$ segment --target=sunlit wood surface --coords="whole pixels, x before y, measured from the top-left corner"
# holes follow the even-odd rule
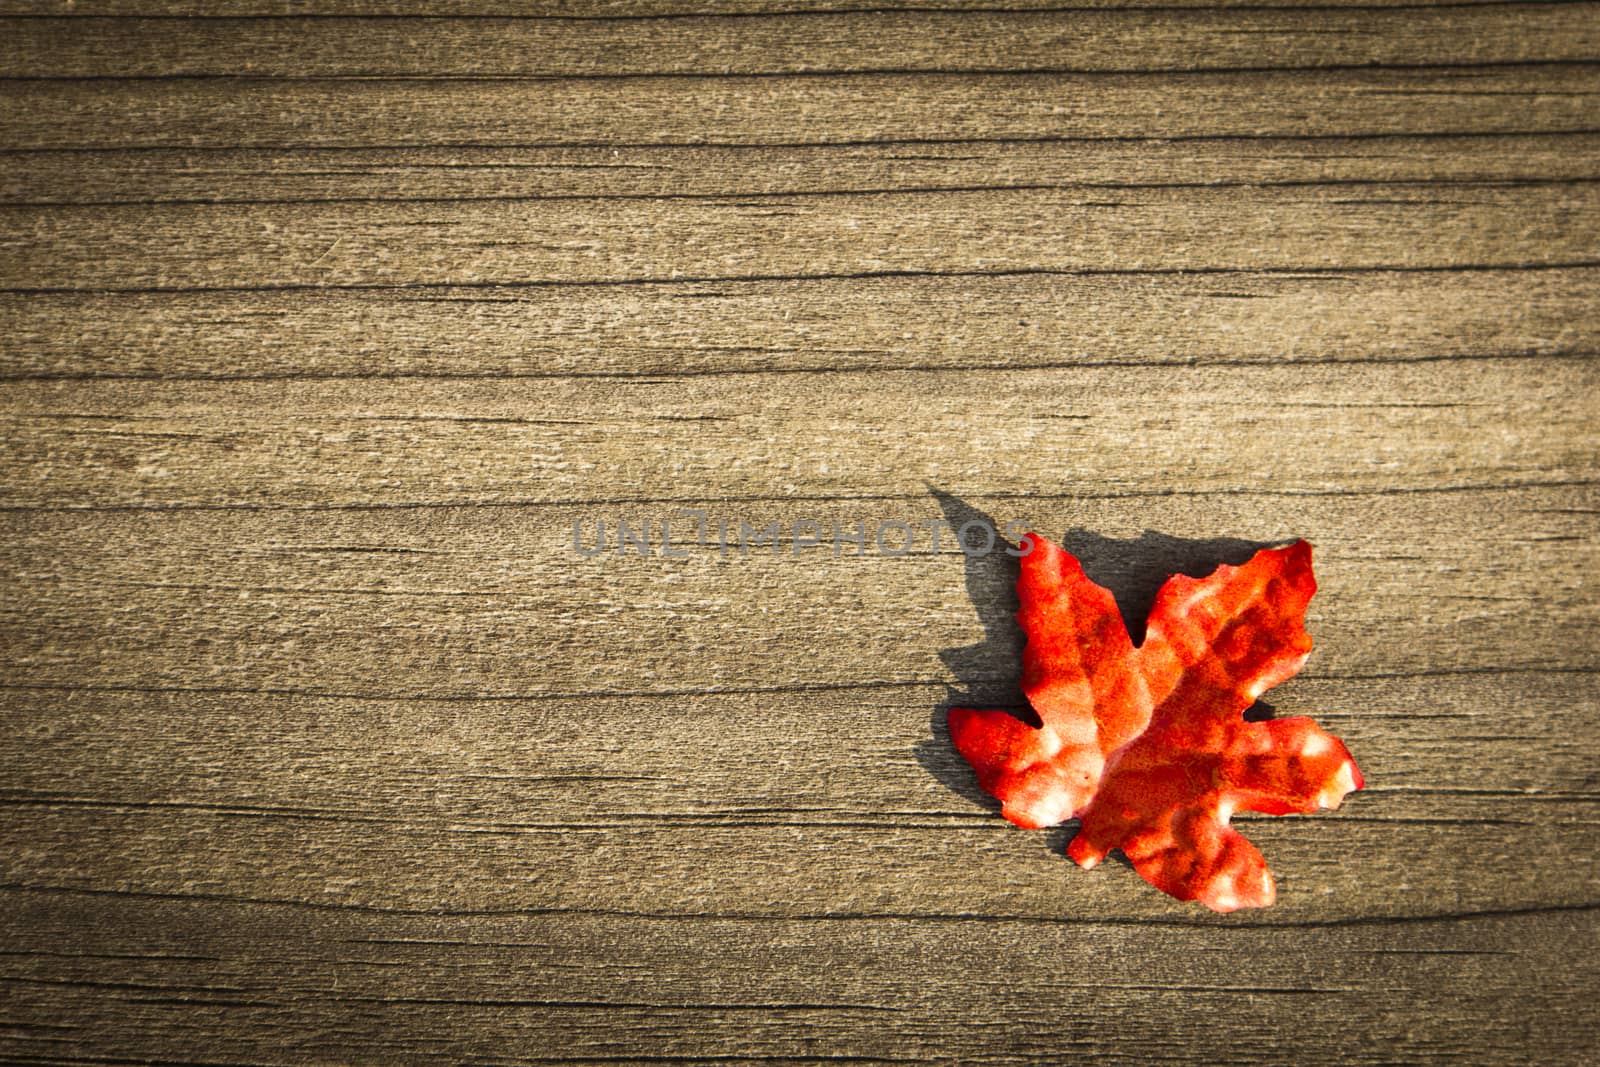
[[[1600,613],[1596,600],[1600,346],[1600,4],[1105,4],[1019,10],[662,0],[636,4],[113,0],[103,4],[0,1],[0,1059],[35,1064],[749,1063],[1174,1064],[1592,1063],[1600,1033]],[[1279,877],[1275,908],[1223,917],[1164,897],[1119,863],[1084,873],[1061,854],[1071,828],[1030,834],[1003,822],[943,733],[950,700],[1015,703],[1019,661],[1007,556],[968,557],[927,524],[985,519],[1063,537],[1138,623],[1158,580],[1294,536],[1316,545],[1315,652],[1301,676],[1265,696],[1276,715],[1310,714],[1349,743],[1370,786],[1330,815],[1239,819]],[[588,554],[599,522],[651,528],[650,550]],[[787,542],[720,552],[716,532],[777,523]]]

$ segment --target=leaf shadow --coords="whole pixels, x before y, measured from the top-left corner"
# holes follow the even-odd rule
[[[1017,547],[998,535],[992,552],[961,555],[966,592],[984,632],[975,644],[941,650],[939,656],[956,680],[930,714],[930,736],[913,747],[917,762],[949,791],[997,813],[1000,803],[980,788],[974,774],[950,741],[947,720],[950,707],[1001,708],[1036,726],[1040,723],[1020,688],[1021,658],[1025,637],[1015,617],[1019,606],[1015,589],[1020,561],[1003,549]],[[1260,549],[1277,543],[1234,538],[1188,539],[1149,530],[1134,538],[1111,538],[1083,528],[1070,528],[1058,543],[1080,560],[1088,577],[1111,591],[1135,644],[1143,641],[1147,618],[1161,585],[1174,573],[1204,578],[1222,564],[1241,565]],[[974,521],[1003,532],[1005,525],[961,498],[929,486],[947,521],[954,530]],[[1047,830],[1049,848],[1060,853],[1075,832],[1075,821]],[[1256,721],[1273,717],[1274,708],[1260,701],[1245,716]]]

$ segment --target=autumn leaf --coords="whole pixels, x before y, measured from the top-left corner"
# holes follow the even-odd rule
[[[950,736],[987,791],[1002,801],[1004,817],[1025,828],[1042,828],[1076,817],[1082,823],[1067,852],[1082,867],[1091,868],[1117,848],[1143,878],[1175,898],[1198,901],[1219,912],[1271,905],[1276,886],[1262,856],[1228,821],[1236,810],[1281,814],[1337,807],[1346,794],[1362,787],[1362,777],[1344,744],[1305,717],[1249,722],[1243,714],[1263,692],[1295,675],[1312,649],[1302,618],[1315,587],[1308,542],[1261,550],[1242,566],[1222,566],[1203,580],[1175,574],[1159,589],[1142,644],[1134,647],[1111,593],[1088,578],[1076,557],[1037,534],[1026,536],[1019,580],[1019,620],[1026,635],[1022,687],[1043,725],[1035,727],[1002,710],[949,709]]]

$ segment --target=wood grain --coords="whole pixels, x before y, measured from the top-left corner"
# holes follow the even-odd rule
[[[0,180],[0,202],[17,206],[176,203],[238,203],[416,201],[437,202],[604,198],[658,199],[667,187],[675,198],[717,197],[757,198],[1071,187],[1099,191],[1153,187],[1334,187],[1381,183],[1437,186],[1441,195],[1457,184],[1582,182],[1592,178],[1600,152],[1600,134],[1579,132],[1556,135],[1483,134],[1305,138],[1289,137],[1033,141],[785,146],[645,146],[529,148],[298,149],[104,150],[87,169],[77,152],[44,150],[10,153]]]
[[[0,320],[9,336],[27,339],[3,370],[6,377],[44,379],[116,378],[246,380],[313,378],[539,378],[824,373],[855,389],[864,383],[841,375],[934,370],[1190,366],[1501,360],[1512,357],[1586,358],[1600,347],[1600,268],[1518,270],[1151,274],[883,277],[539,287],[485,286],[417,289],[0,294]],[[294,330],[294,346],[279,343],[285,329]]]
[[[512,0],[491,5],[484,0],[342,0],[314,3],[308,0],[102,0],[91,7],[74,0],[3,0],[0,16],[93,18],[122,16],[126,17],[211,19],[220,17],[277,18],[307,16],[320,18],[395,17],[414,19],[463,18],[507,18],[628,21],[648,19],[741,19],[757,16],[779,17],[810,13],[861,14],[859,0],[633,0]],[[1209,0],[1081,0],[1067,6],[1055,0],[1011,0],[1000,6],[989,0],[877,0],[866,12],[960,12],[975,17],[1029,11],[1060,12],[1143,9],[1183,13],[1219,9],[1265,10],[1306,7],[1300,0],[1252,0],[1247,4],[1219,3]],[[1387,8],[1521,6],[1521,0],[1330,0],[1318,7],[1380,11]],[[1592,0],[1562,0],[1586,5]]]
[[[32,1064],[687,1063],[1586,1064],[1594,1055],[1600,891],[1600,617],[1592,584],[1599,560],[1600,4],[1084,4],[482,3],[0,3],[0,583],[0,1060]],[[1009,557],[967,555],[928,525],[980,517],[1061,537],[1139,626],[1158,581],[1297,536],[1316,544],[1315,652],[1300,676],[1266,695],[1276,715],[1312,715],[1351,745],[1369,785],[1333,815],[1239,820],[1278,874],[1278,905],[1222,918],[1161,896],[1119,863],[1083,873],[1062,854],[1071,827],[1030,834],[1003,821],[947,741],[945,706],[1020,704]],[[616,549],[621,522],[652,530],[649,553]],[[788,540],[740,552],[738,536],[775,522]],[[896,522],[916,530],[902,555],[874,544]]]
[[[0,501],[9,506],[262,507],[658,503],[715,499],[823,502],[890,495],[928,508],[926,477],[937,476],[947,491],[1086,496],[1270,490],[1281,494],[1415,491],[1592,482],[1594,366],[1587,358],[1357,364],[1312,367],[1098,368],[1000,371],[549,379],[532,381],[175,382],[19,381],[6,390],[9,454],[16,469],[49,476],[9,482]],[[1126,457],[1141,452],[1174,458],[1167,464],[1129,466]],[[1481,432],[1538,419],[1544,433]],[[1238,403],[1252,394],[1274,397],[1265,407]],[[1148,401],[1159,380],[1167,390],[1159,406]],[[954,384],[971,383],[979,394],[962,397]],[[1329,399],[1338,382],[1352,394]]]
[[[1593,110],[1600,93],[1600,63],[1521,66],[1175,73],[758,75],[684,79],[624,78],[598,84],[591,78],[455,80],[323,79],[0,80],[10,106],[0,116],[0,138],[18,149],[438,147],[661,145],[778,145],[1208,137],[1303,137],[1594,132]],[[1180,98],[1202,106],[1173,107]]]
[[[454,19],[421,30],[413,20],[211,19],[198,22],[116,18],[15,20],[0,28],[10,41],[0,61],[0,77],[46,78],[220,76],[291,78],[336,77],[519,77],[974,71],[1188,71],[1225,69],[1587,62],[1600,50],[1600,21],[1591,5],[1515,3],[1455,9],[1334,10],[1198,10],[1176,19],[1170,11],[1118,10],[940,12],[932,11],[779,14],[752,20],[736,33],[707,33],[716,20],[698,18],[555,21],[544,19]]]
[[[14,269],[0,271],[0,289],[174,291],[438,285],[552,284],[1065,272],[1327,271],[1600,264],[1600,236],[1572,220],[1600,211],[1600,183],[1504,188],[1484,187],[1449,198],[1393,186],[1308,195],[1306,190],[1125,190],[1108,199],[1103,192],[1024,190],[937,193],[920,196],[872,195],[744,201],[523,202],[511,205],[389,205],[175,206],[17,209]],[[409,243],[403,261],[393,253],[402,237]]]
[[[1168,925],[951,919],[702,919],[689,923],[646,916],[436,915],[254,905],[223,900],[18,893],[4,921],[26,932],[13,1000],[40,1013],[63,1007],[82,1023],[69,1034],[36,1030],[27,1044],[43,1060],[78,1042],[115,1041],[137,1056],[264,1061],[340,1057],[358,1040],[366,1057],[521,1061],[531,1045],[579,1063],[636,1062],[643,1046],[664,1062],[802,1063],[834,1058],[871,1063],[1050,1059],[1066,1048],[1127,1064],[1170,1052],[1233,1065],[1286,1056],[1339,1056],[1355,1063],[1567,1055],[1559,1035],[1587,1025],[1574,1005],[1594,981],[1593,923],[1564,911],[1437,922],[1239,929],[1221,952],[1217,929]],[[1569,945],[1574,965],[1546,976],[1536,943]],[[237,1024],[198,1032],[185,1024],[198,1016],[227,1017]],[[97,975],[109,957],[129,978],[111,989]],[[1525,1007],[1526,1017],[1499,1020],[1508,998]],[[63,936],[83,947],[80,957],[56,954]],[[1225,1029],[1215,1025],[1219,1014],[1239,1019]]]

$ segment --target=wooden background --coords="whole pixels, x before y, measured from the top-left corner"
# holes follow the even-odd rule
[[[0,472],[0,725],[0,1059],[33,1064],[564,1063],[1594,1063],[1600,983],[1600,612],[1595,599],[1600,258],[1600,4],[1118,4],[1003,10],[937,1],[825,12],[774,0],[520,1],[422,5],[403,0],[114,0],[95,4],[0,0]],[[1065,537],[1137,621],[1162,574],[1239,558],[1252,544],[1303,535],[1317,546],[1316,651],[1302,676],[1268,695],[1278,714],[1311,714],[1350,744],[1370,783],[1337,814],[1241,821],[1279,875],[1277,907],[1224,917],[1163,897],[1119,863],[1083,873],[1060,854],[1069,831],[1018,831],[976,789],[940,726],[950,699],[1014,701],[1018,656],[1006,558],[851,550],[578,556],[571,524],[659,522],[687,506],[729,524],[918,522],[983,515]]]

